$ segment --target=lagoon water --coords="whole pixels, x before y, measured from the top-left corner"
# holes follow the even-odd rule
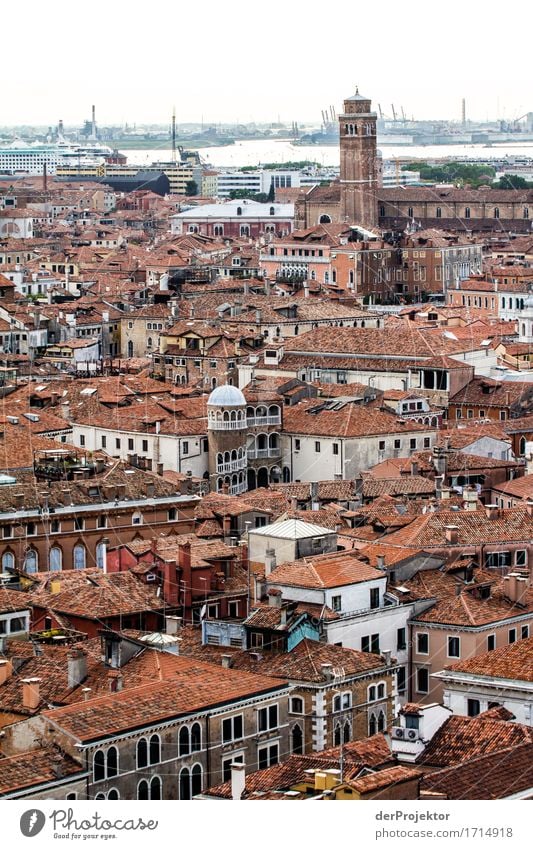
[[[238,167],[276,162],[280,164],[291,161],[311,160],[325,166],[339,166],[339,148],[335,145],[310,145],[306,146],[294,145],[289,139],[241,141],[231,145],[214,147],[206,147],[199,150],[201,158],[205,163],[214,167]],[[533,142],[524,143],[481,145],[444,145],[420,146],[380,144],[378,138],[378,147],[381,151],[384,159],[400,158],[409,160],[451,157],[456,158],[499,159],[516,156],[533,158]],[[157,161],[170,161],[170,150],[166,147],[149,150],[127,150],[122,152],[128,157],[128,163],[145,166]]]

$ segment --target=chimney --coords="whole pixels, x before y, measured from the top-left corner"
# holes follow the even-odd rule
[[[223,668],[228,669],[232,667],[232,664],[233,660],[232,656],[227,654],[223,654],[221,657],[221,661],[222,665]]]
[[[321,671],[324,679],[329,681],[333,680],[333,665],[330,663],[321,663]]]
[[[182,570],[186,570],[190,569],[191,563],[191,547],[190,543],[185,543],[178,546],[178,565]]]
[[[282,594],[280,590],[272,588],[268,592],[268,605],[277,608],[281,608],[282,598]]]
[[[391,664],[391,650],[387,649],[388,650],[383,650],[381,653],[384,658],[385,658],[385,662],[386,666],[390,666]]]
[[[527,514],[529,517],[533,517],[533,500],[528,500],[526,503],[526,510]]]
[[[503,580],[504,596],[509,599],[513,603],[517,601],[517,582],[519,577],[516,573],[512,572],[505,576]]]
[[[232,800],[237,801],[241,800],[245,787],[245,765],[242,763],[237,763],[233,762],[231,765],[231,786]]]
[[[497,504],[485,504],[485,510],[487,519],[492,520],[497,519],[499,514],[499,508]]]
[[[418,476],[419,472],[419,467],[417,462],[413,460],[410,465],[411,473],[412,476]]]
[[[528,578],[522,576],[518,576],[516,580],[515,599],[516,604],[526,607],[527,603],[528,583],[529,583]]]
[[[261,323],[262,314],[261,309],[256,309],[255,312],[255,321],[256,325],[260,325]]]
[[[442,500],[449,500],[451,496],[451,488],[447,486],[441,486],[440,492],[440,496]]]
[[[68,651],[67,658],[67,683],[68,689],[72,689],[78,686],[87,676],[87,654],[81,649],[72,648]]]
[[[53,594],[59,594],[61,591],[61,581],[57,579],[53,579],[50,583],[50,592]]]
[[[458,542],[458,526],[454,525],[446,525],[445,528],[445,532],[446,542],[450,544],[456,545]]]
[[[12,662],[6,659],[0,659],[0,686],[4,684],[8,680],[11,678],[13,671]]]
[[[165,634],[174,636],[179,634],[181,629],[182,623],[182,617],[174,615],[166,615],[165,618]]]
[[[466,510],[471,511],[476,511],[477,507],[477,490],[473,487],[463,487],[463,494],[464,506]]]
[[[83,697],[84,701],[90,700],[89,699],[92,691],[90,687],[86,687],[82,688]]]
[[[290,499],[290,509],[293,511],[297,511],[298,507],[298,500],[296,496],[291,496]]]
[[[24,708],[32,711],[37,710],[41,700],[40,695],[40,683],[41,679],[37,678],[22,679],[22,700]]]
[[[223,516],[223,521],[222,525],[223,529],[223,534],[224,538],[229,537],[231,533],[231,517],[226,515]]]
[[[311,509],[314,511],[318,510],[320,506],[318,492],[318,482],[314,481],[310,483],[310,489]]]
[[[286,626],[287,624],[287,607],[282,607],[280,613],[280,625],[282,626]]]
[[[265,550],[265,575],[267,576],[273,571],[274,571],[277,565],[276,553],[274,549],[270,548]]]
[[[23,508],[25,500],[26,497],[24,492],[16,492],[18,493],[14,493],[14,498],[17,509]]]
[[[385,568],[385,556],[381,554],[377,555],[377,559],[376,566],[377,569],[384,570]]]

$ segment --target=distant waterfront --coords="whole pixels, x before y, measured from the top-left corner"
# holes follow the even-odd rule
[[[200,149],[200,155],[203,161],[215,167],[238,167],[276,162],[280,164],[290,161],[312,160],[326,166],[339,166],[339,150],[336,145],[320,146],[321,145],[296,146],[289,140],[239,141],[229,146],[207,147]],[[456,158],[496,159],[513,156],[533,157],[533,142],[485,146],[481,145],[443,145],[433,146],[379,145],[384,159],[428,159],[449,157]],[[123,151],[131,164],[146,165],[158,160],[170,161],[171,152],[166,148],[142,150],[127,149]]]

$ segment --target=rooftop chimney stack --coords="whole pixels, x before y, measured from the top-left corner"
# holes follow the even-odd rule
[[[22,697],[23,707],[32,711],[37,710],[41,700],[40,695],[40,679],[38,678],[22,679]]]
[[[233,762],[231,765],[231,786],[232,800],[237,801],[241,800],[245,787],[245,765],[242,763],[237,763]]]

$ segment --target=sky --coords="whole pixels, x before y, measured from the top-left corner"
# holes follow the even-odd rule
[[[306,0],[271,0],[253,3],[249,0],[201,0],[197,3],[92,0],[84,3],[61,0],[25,0],[24,4],[2,3],[2,53],[3,83],[0,96],[0,124],[56,125],[59,118],[77,126],[89,117],[94,102],[98,124],[169,123],[174,104],[178,122],[228,122],[321,121],[321,110],[332,104],[339,113],[343,98],[353,94],[356,86],[388,115],[392,105],[417,119],[443,118],[460,121],[462,97],[466,98],[467,117],[476,120],[500,118],[512,120],[533,109],[530,63],[533,5],[525,0],[509,0],[496,6],[484,0],[412,0],[408,4],[397,0],[328,0],[327,4]]]

